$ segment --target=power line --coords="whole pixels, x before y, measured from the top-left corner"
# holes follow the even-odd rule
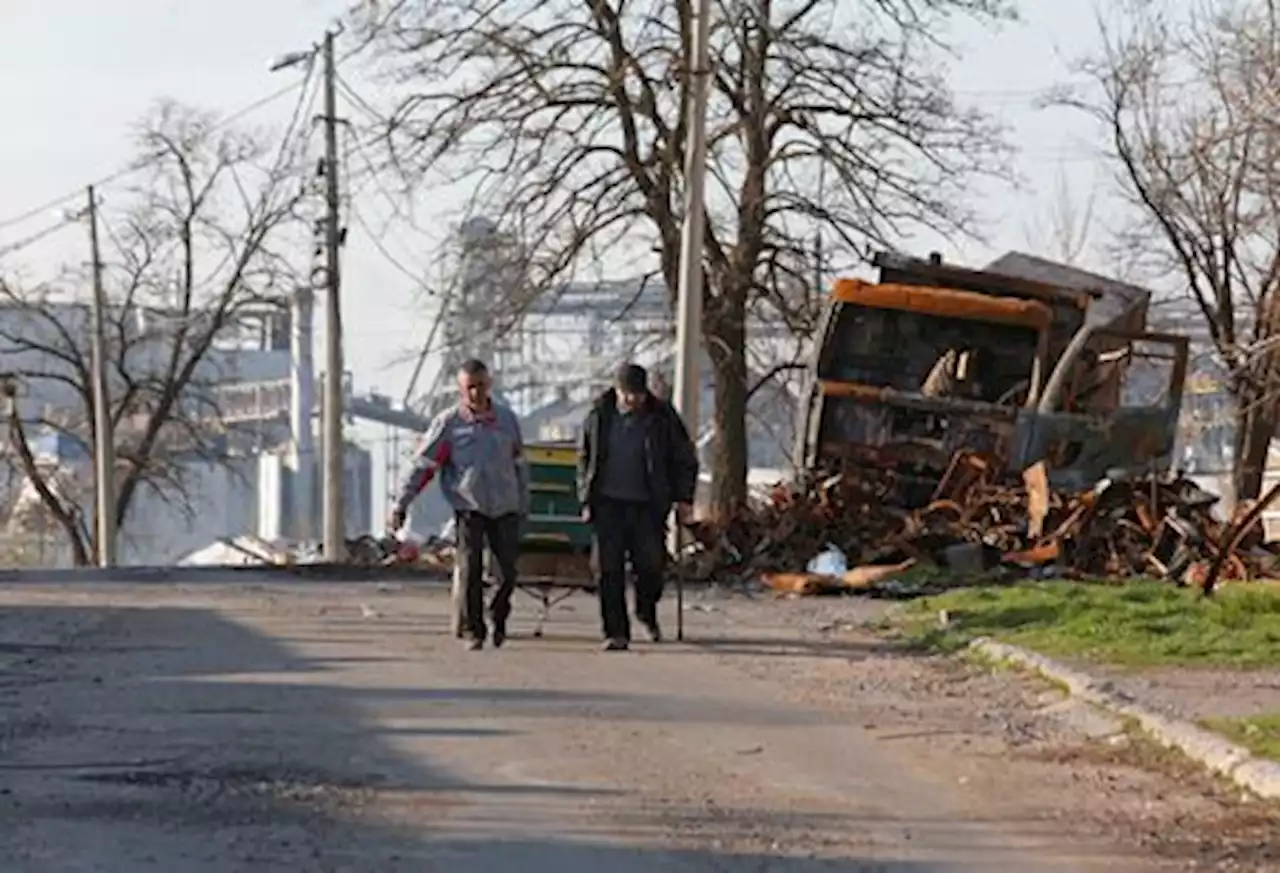
[[[388,251],[378,234],[376,234],[355,206],[353,202],[349,206],[349,213],[356,222],[368,235],[375,248],[383,257],[389,263],[404,275],[420,286],[429,296],[434,293],[428,288],[420,275],[416,274]]]
[[[77,222],[79,216],[65,218],[57,223],[28,236],[0,248],[0,258],[6,257],[30,246]]]
[[[216,130],[226,126],[296,90],[304,84],[304,80],[292,84],[219,119],[211,126],[210,130]],[[0,220],[0,229],[15,225],[81,197],[85,186],[82,186],[74,190],[15,216]],[[109,174],[89,183],[97,187],[102,187],[146,168],[159,160],[161,155],[157,154],[137,159]]]
[[[308,112],[315,100],[319,89],[313,89],[308,102],[306,87],[312,79],[312,70],[308,69],[307,73],[302,81],[286,90],[272,95],[272,99],[276,99],[282,94],[286,94],[300,86],[304,89],[295,108],[289,124],[280,142],[277,158],[277,165],[283,160],[297,134],[298,123]],[[34,244],[55,233],[61,229],[76,223],[84,216],[80,212],[68,217],[56,224],[0,248],[0,258],[13,254]],[[108,224],[104,229],[118,249],[123,249]],[[253,109],[248,107],[238,111],[237,115],[241,117]],[[228,123],[229,116],[214,125],[214,129]],[[17,223],[18,219],[11,219],[0,227]],[[116,178],[127,174],[128,170],[116,174]],[[177,246],[179,240],[174,240],[169,247]],[[70,198],[66,197],[54,204],[65,202]],[[134,169],[141,169],[146,163],[141,163]],[[259,100],[256,105],[262,105],[264,100]]]
[[[390,252],[382,238],[384,234],[375,231],[355,204],[355,197],[363,188],[349,192],[347,208],[352,218],[368,235],[374,247],[388,263],[412,281],[429,296],[435,295],[421,275],[405,265],[401,260]],[[378,190],[391,207],[393,220],[399,218],[421,233],[421,229],[401,213],[402,205],[386,188],[373,161],[365,149],[365,145],[359,136],[350,135],[345,139],[344,161],[349,162],[351,153],[355,152],[364,164],[368,174],[367,178]],[[366,114],[381,122],[375,110],[339,75],[335,81],[343,95],[354,105]],[[353,178],[348,170],[346,178]]]
[[[296,103],[290,119],[282,138],[276,161],[277,165],[283,162],[291,142],[298,131],[299,122],[311,115],[312,109],[320,91],[319,87],[311,88],[312,82],[318,82],[318,77],[315,77],[316,59],[313,54],[307,64],[301,84],[302,93]],[[305,135],[300,141],[306,142]]]
[[[404,214],[408,199],[395,197],[383,182],[381,174],[366,148],[366,143],[357,137],[354,141],[355,150],[363,162],[371,180],[391,207],[392,213],[391,218],[402,220],[417,233],[427,235],[410,216]],[[344,95],[358,108],[377,123],[385,124],[386,120],[348,83],[339,76],[337,82]]]
[[[384,126],[387,122],[386,117],[356,91],[354,87],[342,77],[338,76],[336,80],[341,91],[354,105],[375,122]]]
[[[210,128],[211,131],[224,128],[306,86],[310,80],[314,63],[310,63],[303,78],[266,95],[216,120]],[[0,220],[0,230],[23,222],[81,197],[86,186],[82,185],[76,189],[19,214]],[[159,153],[135,159],[107,175],[89,183],[99,188],[140,171],[157,162],[163,155]],[[352,57],[365,47],[361,44],[338,58],[335,64],[341,64]],[[291,126],[298,121],[296,116]]]

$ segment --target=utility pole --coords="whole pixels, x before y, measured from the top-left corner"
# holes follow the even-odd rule
[[[114,447],[106,370],[106,346],[104,320],[105,297],[102,279],[102,267],[98,234],[96,194],[93,185],[87,188],[88,207],[87,211],[90,233],[92,284],[91,362],[93,385],[96,534],[98,565],[106,569],[116,565],[116,512],[114,492]]]
[[[317,467],[313,429],[315,408],[315,374],[313,354],[313,289],[308,281],[295,290],[291,301],[290,348],[291,367],[290,427],[293,438],[293,535],[300,543],[311,543],[315,536],[314,480]]]
[[[343,489],[344,469],[342,377],[344,372],[340,302],[340,274],[339,251],[341,246],[339,168],[337,139],[336,76],[334,53],[334,32],[328,31],[325,35],[322,50],[323,67],[326,206],[325,234],[327,303],[326,310],[326,346],[323,415],[323,497],[324,557],[330,563],[346,559]]]
[[[696,444],[700,431],[699,404],[701,385],[698,369],[698,358],[701,345],[703,289],[703,258],[705,223],[706,120],[710,71],[709,42],[711,0],[698,0],[693,25],[693,46],[688,73],[693,93],[690,104],[689,133],[685,158],[685,199],[681,246],[680,278],[678,291],[677,340],[674,395],[675,404]],[[677,577],[677,640],[683,640],[683,581]],[[678,553],[683,534],[678,524],[672,527],[672,547]]]

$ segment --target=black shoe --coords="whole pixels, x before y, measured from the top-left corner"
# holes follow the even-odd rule
[[[492,632],[492,644],[494,648],[499,648],[504,644],[506,637],[505,625],[500,623],[495,623]]]
[[[464,645],[467,651],[479,651],[483,649],[484,645],[484,640],[481,638],[470,638],[465,641]]]
[[[603,651],[626,651],[629,647],[629,641],[619,638],[610,638],[605,641],[603,645]]]
[[[657,621],[642,621],[641,623],[644,630],[649,641],[653,643],[660,643],[662,640],[662,634],[661,629]]]

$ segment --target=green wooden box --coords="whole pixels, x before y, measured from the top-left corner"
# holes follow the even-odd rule
[[[563,444],[532,444],[525,447],[526,461],[529,467],[531,499],[531,513],[525,524],[522,536],[522,551],[570,551],[577,552],[589,550],[591,538],[589,526],[581,520],[581,508],[576,494],[577,452],[575,446]]]

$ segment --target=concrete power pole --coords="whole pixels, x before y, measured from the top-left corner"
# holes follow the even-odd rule
[[[315,510],[314,481],[317,466],[313,430],[315,406],[315,373],[313,355],[313,289],[307,284],[296,289],[291,302],[290,319],[291,400],[290,405],[290,426],[293,439],[294,482],[293,493],[294,535],[299,542],[311,542],[315,536],[314,527]]]
[[[344,468],[342,376],[344,371],[340,301],[340,264],[339,253],[341,242],[336,97],[336,74],[334,54],[334,33],[326,32],[323,45],[325,170],[327,211],[325,226],[326,271],[326,346],[323,415],[323,498],[324,556],[327,561],[340,561],[346,558],[343,490]]]
[[[94,418],[95,502],[97,551],[98,566],[106,568],[116,565],[116,516],[114,480],[115,458],[107,379],[106,346],[104,321],[105,297],[102,279],[102,267],[98,234],[96,194],[93,186],[89,186],[87,192],[91,253],[92,288],[91,363],[93,384]]]
[[[692,54],[688,71],[694,98],[690,101],[689,136],[685,158],[685,207],[682,231],[680,277],[678,292],[677,336],[674,401],[696,443],[700,432],[699,405],[701,390],[698,368],[702,328],[703,280],[703,257],[705,220],[706,120],[710,71],[709,43],[711,0],[697,0]],[[683,640],[683,585],[677,581],[677,638]],[[672,549],[679,549],[682,533],[679,525],[672,525]]]

